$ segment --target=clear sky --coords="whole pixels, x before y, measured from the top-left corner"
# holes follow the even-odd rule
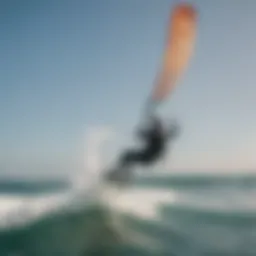
[[[174,0],[89,0],[23,1],[13,0],[0,2],[0,27],[1,31],[0,46],[0,116],[1,120],[0,139],[0,175],[36,175],[41,173],[52,175],[66,174],[82,167],[84,154],[84,138],[86,130],[91,127],[112,126],[119,134],[119,146],[129,144],[133,129],[138,122],[144,102],[149,93],[161,60],[168,17]],[[255,12],[256,4],[255,0],[232,0],[220,1],[193,0],[199,12],[199,27],[195,54],[185,75],[167,104],[163,106],[163,113],[169,117],[175,116],[180,122],[183,128],[182,135],[173,148],[170,167],[174,169],[251,169],[256,168],[256,129],[256,71],[256,17]]]

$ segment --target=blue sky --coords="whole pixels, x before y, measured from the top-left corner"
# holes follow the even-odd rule
[[[49,175],[64,175],[82,167],[84,159],[84,136],[88,128],[109,126],[118,131],[119,138],[114,147],[129,145],[134,127],[138,122],[144,102],[149,93],[161,60],[168,16],[174,1],[170,0],[132,0],[120,1],[116,0],[60,1],[16,1],[1,1],[0,27],[1,31],[0,48],[1,59],[0,66],[0,115],[1,119],[0,142],[0,175],[38,175],[43,173]],[[177,117],[183,128],[182,135],[173,148],[170,165],[171,169],[219,169],[223,170],[242,169],[255,169],[256,159],[253,154],[256,150],[256,85],[255,71],[256,63],[256,18],[255,14],[256,2],[252,0],[242,1],[214,1],[193,0],[199,12],[198,34],[195,54],[186,73],[171,98],[162,108],[163,114],[168,117]]]

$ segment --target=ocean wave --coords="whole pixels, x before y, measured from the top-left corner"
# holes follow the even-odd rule
[[[186,190],[195,189],[209,188],[213,187],[214,189],[223,187],[231,189],[237,189],[237,187],[242,188],[246,190],[249,190],[256,187],[256,174],[235,174],[229,175],[225,174],[219,175],[220,174],[205,175],[199,174],[185,175],[178,175],[167,173],[163,173],[162,175],[158,173],[154,174],[151,173],[147,175],[141,175],[136,181],[134,185],[140,187],[157,187],[162,188],[164,187],[169,188]]]
[[[218,188],[210,187],[208,193],[206,189],[182,190],[163,186],[161,189],[154,185],[146,187],[133,186],[121,189],[110,186],[103,186],[95,191],[70,191],[65,194],[53,194],[49,197],[38,198],[28,204],[24,203],[24,198],[17,198],[11,203],[10,198],[5,200],[6,212],[14,209],[16,204],[37,213],[36,218],[14,228],[8,225],[0,232],[0,255],[10,255],[15,253],[19,255],[55,255],[79,256],[86,255],[160,255],[195,256],[215,255],[250,256],[256,255],[256,210],[241,202],[247,197],[248,202],[253,201],[254,193],[248,193],[241,188],[236,191],[236,195],[238,208],[234,208],[227,198],[234,193],[226,194],[229,189],[220,191]],[[225,201],[222,196],[226,195]]]

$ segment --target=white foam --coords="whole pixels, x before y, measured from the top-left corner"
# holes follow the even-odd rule
[[[104,193],[104,199],[111,208],[112,209],[120,213],[124,213],[137,216],[137,217],[149,219],[158,219],[158,213],[159,205],[164,203],[169,204],[176,202],[176,196],[174,192],[170,190],[150,189],[120,189],[108,188]]]
[[[67,201],[67,194],[53,194],[51,195],[34,197],[22,196],[0,196],[0,228],[9,228],[17,226],[24,225],[32,221],[37,219],[43,215],[58,209]]]

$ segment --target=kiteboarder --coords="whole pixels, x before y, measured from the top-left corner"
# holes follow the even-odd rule
[[[180,4],[182,3],[176,5],[172,12],[170,22],[168,28],[168,32],[166,46],[164,50],[164,56],[161,68],[151,95],[149,99],[152,104],[149,104],[151,107],[162,102],[171,94],[184,72],[193,52],[197,25],[197,10],[190,4]],[[133,149],[125,151],[120,157],[116,168],[108,174],[110,179],[114,179],[120,175],[129,173],[133,166],[138,164],[143,165],[149,165],[159,160],[166,151],[167,146],[167,142],[177,137],[179,130],[177,125],[173,124],[169,129],[165,130],[163,126],[163,122],[157,116],[151,117],[151,123],[149,129],[140,132],[140,136],[145,140],[145,146],[141,149]]]
[[[117,167],[114,171],[110,173],[110,178],[113,178],[125,172],[131,172],[131,167],[137,164],[142,165],[149,165],[154,163],[162,157],[166,150],[168,142],[173,139],[177,137],[179,131],[179,127],[174,122],[168,130],[165,129],[162,121],[158,117],[154,116],[150,118],[150,123],[148,128],[143,130],[139,131],[139,137],[145,141],[145,146],[141,149],[133,149],[127,150],[120,156],[119,161]]]

